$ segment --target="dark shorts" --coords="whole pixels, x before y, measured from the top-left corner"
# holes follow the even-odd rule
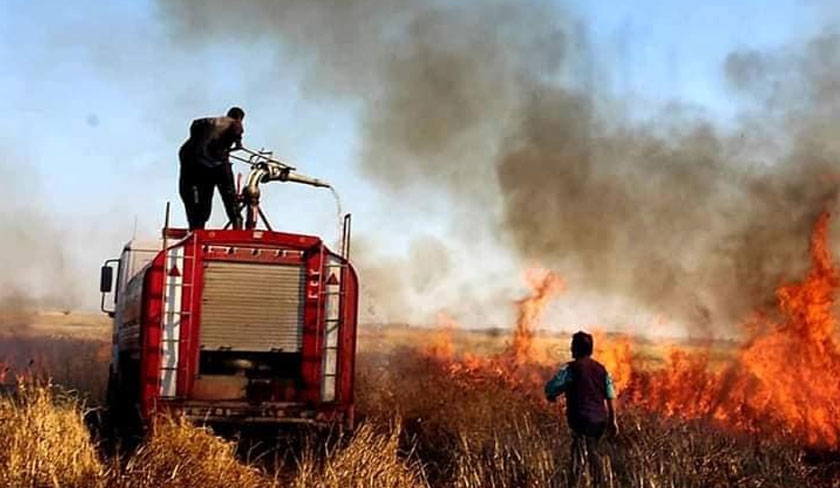
[[[580,436],[599,438],[603,436],[606,430],[606,422],[594,422],[578,421],[569,424],[574,433]]]

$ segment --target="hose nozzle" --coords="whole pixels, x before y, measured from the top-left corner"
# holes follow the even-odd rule
[[[285,178],[285,182],[286,181],[305,184],[317,187],[331,188],[330,184],[324,181],[320,180],[316,178],[309,177],[295,172],[288,172]]]

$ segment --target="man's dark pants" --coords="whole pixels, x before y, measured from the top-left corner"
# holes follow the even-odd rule
[[[575,483],[582,474],[581,467],[582,462],[588,467],[589,474],[595,486],[600,486],[603,481],[603,466],[600,449],[601,440],[606,430],[606,423],[599,422],[593,423],[578,420],[569,423],[573,432],[570,473],[570,482]]]
[[[210,218],[214,188],[218,187],[227,215],[234,228],[242,228],[241,216],[237,206],[235,185],[231,166],[228,162],[211,168],[194,161],[182,159],[179,183],[179,192],[185,207],[190,230],[203,229]]]

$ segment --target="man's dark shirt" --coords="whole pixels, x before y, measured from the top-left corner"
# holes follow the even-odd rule
[[[590,357],[583,357],[565,364],[555,376],[545,386],[546,397],[553,398],[565,392],[566,400],[566,412],[570,427],[581,434],[590,427],[606,423],[608,415],[605,403],[605,399],[614,399],[616,395],[612,379],[604,366]]]
[[[229,161],[229,154],[232,146],[241,142],[244,131],[241,121],[228,117],[208,117],[194,120],[190,127],[190,137],[182,146],[180,151],[182,163],[197,163],[209,168],[217,167]]]

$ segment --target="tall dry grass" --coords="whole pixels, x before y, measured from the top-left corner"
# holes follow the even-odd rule
[[[19,389],[0,399],[0,486],[7,487],[88,486],[100,486],[106,474],[83,418],[82,412],[75,400],[55,395],[49,387],[21,385]]]
[[[327,449],[326,455],[320,460],[311,447],[306,449],[291,485],[297,488],[317,487],[321,488],[334,487],[360,488],[367,487],[381,487],[410,488],[426,486],[421,463],[400,451],[400,428],[398,424],[375,427],[371,424],[363,424],[353,433],[346,446],[336,449]]]
[[[541,400],[538,392],[528,392],[489,376],[479,381],[462,382],[434,362],[409,348],[360,364],[359,406],[376,423],[398,413],[405,419],[407,442],[423,462],[427,478],[433,486],[479,487],[550,487],[587,486],[566,478],[570,467],[571,439],[560,409]],[[755,438],[720,431],[703,422],[683,422],[641,412],[621,411],[619,419],[624,431],[618,438],[603,442],[606,486],[659,487],[759,486],[770,487],[840,486],[840,456],[813,466],[805,462],[807,451],[792,442],[777,439]]]
[[[180,419],[162,418],[155,423],[152,435],[140,446],[123,467],[116,465],[108,472],[107,485],[123,488],[163,487],[170,488],[185,488],[200,487],[204,488],[227,487],[258,488],[275,486],[275,482],[257,468],[242,463],[236,458],[236,444],[217,437],[207,429],[195,427]]]
[[[49,381],[62,386],[63,389],[72,391],[88,405],[100,404],[104,399],[111,353],[110,342],[100,338],[88,337],[76,337],[64,335],[43,335],[28,333],[0,333],[0,386],[4,383],[13,383],[18,376],[43,382]]]
[[[425,486],[420,464],[402,456],[399,446],[400,430],[397,424],[383,430],[365,424],[347,438],[326,449],[327,456],[320,456],[318,446],[308,446],[292,466],[278,466],[274,473],[256,464],[246,464],[237,453],[237,443],[217,436],[209,429],[195,426],[181,419],[159,418],[147,439],[122,463],[119,458],[107,458],[99,451],[84,421],[84,412],[77,401],[49,387],[27,382],[0,397],[0,487],[16,487],[213,488],[267,488],[284,486],[305,487],[386,487],[405,488]]]
[[[175,419],[159,419],[151,434],[135,450],[124,457],[109,457],[99,448],[84,423],[85,403],[61,390],[28,382],[0,397],[0,487],[97,487],[301,487],[549,487],[588,486],[569,480],[570,438],[558,408],[544,403],[537,393],[489,378],[464,383],[412,347],[368,349],[358,358],[357,390],[360,425],[350,436],[314,436],[288,460],[273,463],[253,458],[237,442],[213,435],[212,431]],[[840,464],[826,452],[818,464],[808,462],[809,453],[787,441],[742,437],[717,430],[702,422],[687,423],[624,410],[620,416],[623,431],[619,438],[604,444],[606,486],[659,487],[757,486],[765,487],[840,486]],[[78,372],[68,376],[78,385],[94,388],[107,365],[97,360],[97,348],[83,345],[79,350],[88,355],[87,371],[79,360]],[[66,349],[51,346],[48,338],[44,350],[59,356],[52,364],[65,364]],[[26,347],[38,348],[34,341]]]

